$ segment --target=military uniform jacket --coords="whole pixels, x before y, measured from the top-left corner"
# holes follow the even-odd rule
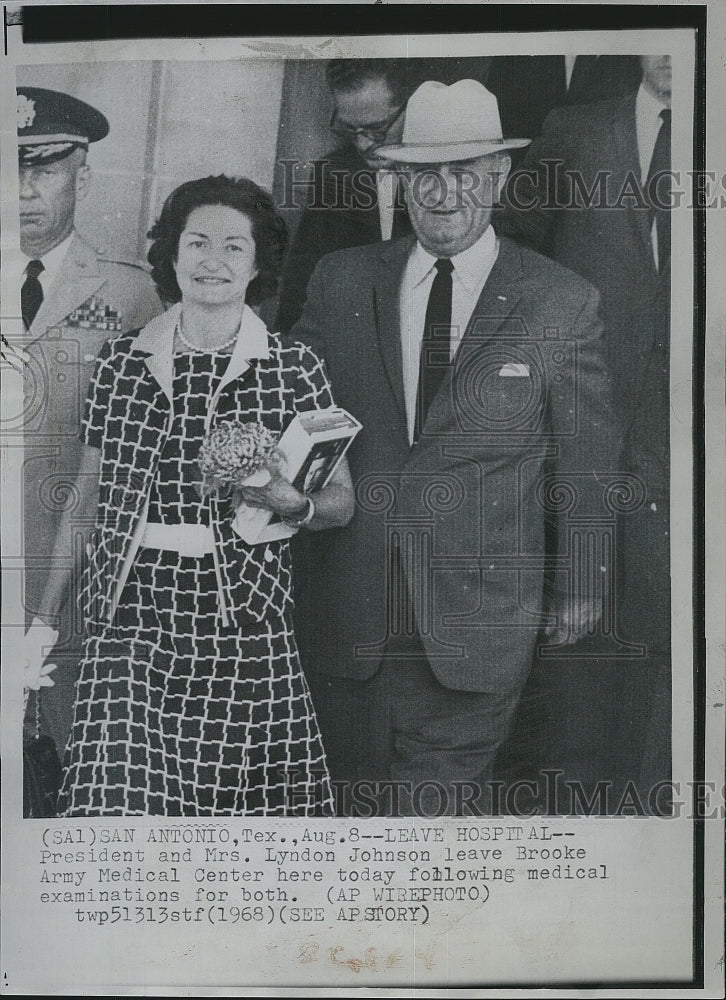
[[[105,341],[145,323],[163,309],[151,278],[141,265],[107,258],[76,233],[58,274],[45,296],[27,336],[24,348],[30,359],[25,373],[24,464],[24,498],[26,585],[26,607],[32,616],[46,580],[48,567],[62,513],[77,503],[75,486],[82,449],[78,437],[86,392],[95,362]],[[75,509],[79,524],[88,520],[94,512]],[[72,541],[69,537],[67,544],[70,559]]]

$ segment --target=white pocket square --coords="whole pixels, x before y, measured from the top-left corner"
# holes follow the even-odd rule
[[[528,364],[518,363],[507,363],[502,367],[498,373],[500,377],[530,377],[530,370]]]

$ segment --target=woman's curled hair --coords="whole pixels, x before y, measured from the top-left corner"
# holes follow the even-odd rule
[[[271,196],[251,180],[220,175],[192,180],[177,187],[167,198],[158,219],[146,235],[153,241],[147,256],[152,268],[152,277],[162,298],[168,302],[178,302],[181,296],[174,269],[178,252],[179,240],[190,214],[197,208],[209,205],[222,205],[239,211],[250,219],[252,235],[255,243],[255,263],[258,273],[247,288],[246,302],[253,307],[276,292],[287,240],[287,231],[284,222],[277,212]]]

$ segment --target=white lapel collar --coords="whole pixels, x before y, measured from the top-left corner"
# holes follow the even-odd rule
[[[148,355],[145,359],[147,367],[169,399],[173,399],[173,353],[174,333],[182,311],[182,303],[176,303],[163,313],[150,321],[138,334],[133,349]],[[239,334],[228,365],[220,382],[219,390],[250,368],[250,360],[269,358],[269,330],[249,306],[245,305]]]
[[[133,348],[135,352],[145,352],[148,356],[144,359],[148,369],[163,390],[170,402],[173,402],[173,352],[174,334],[181,312],[181,303],[176,303],[163,313],[151,320],[137,335]]]
[[[245,304],[239,334],[229,363],[220,382],[220,389],[249,369],[251,360],[268,358],[270,353],[269,342],[270,335],[266,326],[253,311],[249,306]]]

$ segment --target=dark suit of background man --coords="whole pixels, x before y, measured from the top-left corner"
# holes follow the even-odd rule
[[[422,79],[418,61],[402,59],[343,59],[329,61],[325,75],[335,106],[329,129],[342,141],[340,146],[326,154],[324,172],[312,175],[316,185],[303,212],[284,272],[276,324],[278,329],[287,332],[300,315],[309,278],[321,257],[336,250],[374,242],[411,231],[401,197],[396,200],[396,175],[387,163],[374,155],[376,148],[385,142],[397,142],[401,137],[406,101]]]
[[[494,57],[491,61],[486,80],[487,87],[497,96],[504,134],[539,135],[544,121],[551,110],[558,107],[585,104],[624,96],[635,91],[640,83],[641,71],[638,56],[624,55],[518,55]]]
[[[338,780],[377,779],[408,782],[421,793],[401,800],[401,812],[467,811],[452,784],[460,780],[485,789],[496,751],[506,735],[531,664],[536,635],[544,620],[544,506],[536,496],[547,455],[563,474],[609,470],[612,427],[595,290],[568,270],[493,233],[490,211],[510,168],[507,149],[525,145],[527,140],[503,140],[495,98],[479,83],[468,79],[449,87],[428,81],[409,100],[402,143],[382,148],[381,155],[406,167],[406,199],[416,237],[352,249],[325,257],[313,274],[303,315],[290,335],[322,346],[338,399],[364,426],[349,455],[359,503],[351,527],[332,533],[323,545],[311,536],[298,573],[299,635],[333,775]],[[566,586],[558,597],[561,631],[596,618],[594,606],[565,603]]]
[[[622,787],[627,779],[636,779],[644,756],[657,760],[661,778],[669,775],[670,721],[661,727],[656,744],[646,738],[643,722],[657,700],[662,707],[670,696],[655,684],[667,679],[669,620],[668,513],[668,369],[670,278],[670,222],[669,203],[671,67],[670,56],[643,56],[641,86],[623,98],[553,111],[522,161],[520,173],[510,177],[504,231],[579,273],[599,289],[614,402],[624,428],[626,448],[620,459],[622,468],[643,478],[647,499],[638,514],[623,517],[618,542],[620,581],[618,620],[622,639],[647,646],[646,660],[599,661],[583,645],[583,660],[559,664],[550,660],[533,673],[532,682],[542,680],[549,691],[550,736],[560,748],[547,764],[564,766],[570,777],[588,781],[610,779]],[[578,178],[582,189],[596,192],[588,203],[571,179]],[[595,184],[599,171],[607,184],[600,195]],[[576,748],[591,748],[584,757]]]
[[[81,447],[78,437],[81,410],[98,351],[108,338],[146,323],[163,308],[150,278],[142,266],[95,249],[74,228],[76,203],[90,191],[90,169],[86,161],[89,143],[104,139],[109,130],[108,120],[98,110],[70,95],[41,88],[23,87],[17,91],[20,215],[20,247],[26,261],[21,276],[21,309],[27,338],[23,346],[31,360],[27,385],[23,495],[26,619],[32,621],[49,572],[48,557],[52,552],[63,506],[73,501]],[[42,692],[44,724],[62,753],[70,728],[79,636],[72,634],[75,618],[71,597],[60,624],[60,640],[50,659],[56,661],[55,686]],[[79,519],[91,517],[94,511],[77,510]],[[73,539],[66,539],[69,559]]]

